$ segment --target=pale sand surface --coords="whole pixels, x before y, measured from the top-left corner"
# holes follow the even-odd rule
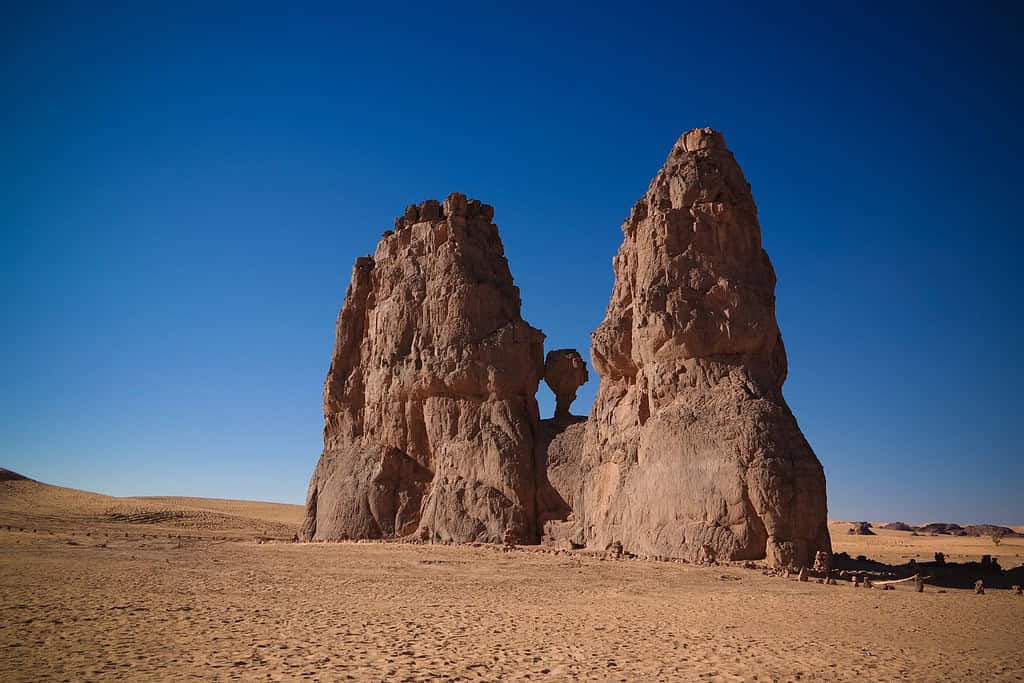
[[[226,534],[250,538],[253,534],[289,538],[297,531],[303,516],[303,506],[261,502],[181,497],[113,497],[95,493],[50,485],[30,480],[0,480],[0,525],[67,531],[90,529],[102,531],[124,531],[134,528],[140,533],[188,533],[200,535]]]
[[[760,571],[728,566],[703,568],[675,563],[600,560],[582,553],[550,554],[534,549],[503,553],[495,549],[370,543],[302,544],[218,540],[213,520],[227,521],[229,532],[274,523],[289,531],[276,509],[263,523],[254,516],[261,504],[153,500],[154,511],[206,509],[224,517],[209,517],[199,529],[159,525],[192,524],[190,516],[148,523],[83,521],[96,514],[95,499],[66,518],[50,514],[51,528],[0,532],[0,679],[7,681],[127,679],[394,680],[921,680],[1024,681],[1024,599],[1005,590],[928,592],[864,590],[764,576]],[[9,482],[0,482],[0,526],[29,514],[11,501]]]

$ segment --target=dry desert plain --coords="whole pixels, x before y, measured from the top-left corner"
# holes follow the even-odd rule
[[[291,544],[302,515],[301,506],[237,501],[179,498],[114,498],[4,476],[0,482],[0,677],[3,681],[236,679],[241,680],[678,680],[743,681],[944,680],[1024,681],[1024,598],[1002,589],[984,594],[928,586],[922,595],[902,584],[894,591],[803,583],[732,564],[702,567],[672,562],[603,559],[592,553],[522,548],[506,553],[492,547],[365,543]],[[831,524],[835,550],[892,562],[930,560],[937,549],[956,562],[996,554],[1005,568],[1024,562],[1024,538],[1005,538],[997,549],[991,540],[882,531],[875,536],[848,536],[849,523]]]

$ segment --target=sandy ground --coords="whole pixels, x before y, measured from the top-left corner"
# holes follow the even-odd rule
[[[675,563],[599,559],[582,553],[556,554],[526,548],[506,554],[489,547],[452,547],[370,543],[300,544],[221,539],[278,523],[285,535],[298,521],[273,505],[263,522],[256,503],[170,499],[133,499],[139,521],[111,521],[93,498],[68,515],[35,515],[51,526],[6,532],[9,521],[27,516],[0,481],[0,679],[7,681],[124,679],[397,680],[719,680],[723,681],[950,680],[1024,681],[1024,599],[1002,589],[978,596],[964,590],[886,591],[798,582],[735,566],[697,567]],[[207,511],[214,517],[172,517],[146,516],[147,504],[156,512]]]
[[[90,530],[98,533],[163,534],[169,533],[202,536],[220,535],[248,539],[256,535],[290,539],[298,529],[303,517],[303,506],[261,502],[179,497],[114,497],[27,480],[5,480],[6,470],[0,470],[0,526],[11,526],[19,528],[83,533]]]
[[[910,560],[932,562],[936,552],[944,552],[947,561],[960,563],[979,560],[984,555],[990,555],[997,558],[1005,570],[1024,564],[1024,537],[1005,537],[997,545],[988,537],[962,537],[943,535],[914,535],[910,532],[878,529],[884,522],[873,523],[876,536],[848,535],[847,530],[852,527],[852,523],[835,521],[828,524],[834,552],[847,552],[853,557],[864,555],[871,559],[890,564],[905,564]]]

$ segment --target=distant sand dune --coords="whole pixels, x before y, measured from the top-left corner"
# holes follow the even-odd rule
[[[303,506],[276,503],[185,497],[116,497],[41,483],[6,470],[0,470],[0,525],[40,528],[108,527],[122,525],[145,525],[153,531],[166,530],[179,533],[183,530],[206,534],[260,534],[269,536],[290,537],[296,533],[302,520]]]

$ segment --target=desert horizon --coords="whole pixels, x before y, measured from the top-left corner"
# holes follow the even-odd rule
[[[145,504],[164,503],[171,507],[201,511],[231,512],[240,513],[248,510],[249,506],[260,512],[249,516],[265,520],[279,515],[281,521],[297,525],[301,524],[304,508],[303,504],[240,498],[209,497],[178,495],[114,495],[46,483],[0,466],[0,481],[25,481],[41,485],[53,490],[66,492],[66,496],[73,497],[81,493],[83,500],[91,497],[129,505],[133,500]],[[954,524],[961,527],[978,526],[1002,526],[1024,535],[1024,524],[975,520],[942,520],[924,519],[920,520],[856,519],[829,518],[830,531],[834,534],[836,529],[841,529],[843,534],[855,525],[865,521],[877,531],[888,524],[904,523],[916,527],[938,524],[945,525]],[[16,508],[0,499],[0,511],[9,513]],[[949,533],[932,533],[933,536],[943,536]],[[275,514],[266,512],[269,510],[280,510]],[[900,534],[910,532],[894,532]]]
[[[286,680],[640,680],[947,680],[954,679],[1021,680],[1023,660],[1018,630],[1024,599],[1007,589],[945,588],[929,584],[921,594],[902,581],[892,590],[853,588],[852,578],[840,576],[835,586],[772,573],[764,563],[724,562],[701,564],[613,556],[604,552],[521,545],[509,550],[491,544],[427,544],[396,541],[293,542],[303,518],[303,506],[253,501],[171,497],[112,497],[16,478],[6,470],[0,486],[0,608],[7,624],[0,632],[0,667],[6,680],[140,680],[193,677]],[[835,551],[896,564],[931,561],[935,552],[944,552],[948,562],[979,562],[986,553],[1024,577],[1024,537],[1007,537],[996,547],[989,539],[880,530],[873,536],[848,535],[851,523],[832,520],[829,525]]]

